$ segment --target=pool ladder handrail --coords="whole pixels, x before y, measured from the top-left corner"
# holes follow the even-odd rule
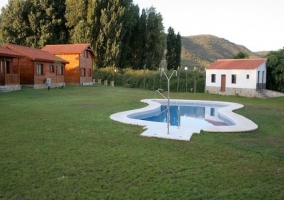
[[[178,106],[178,129],[180,126],[180,106]],[[156,99],[156,94],[157,92],[163,97],[166,99],[168,98],[166,97],[158,90],[156,90],[155,93],[155,101]],[[161,112],[160,113],[155,116],[157,116],[168,110],[168,108],[167,108]]]
[[[156,99],[156,94],[157,92],[163,97],[167,100],[167,96],[166,98],[158,89],[155,91],[155,101]],[[163,113],[163,112],[168,110],[168,108],[167,108],[161,112],[160,113],[155,116],[157,116]]]
[[[156,99],[156,94],[157,92],[163,97],[167,100],[169,98],[165,97],[158,89],[156,90],[155,91],[155,101]]]
[[[180,106],[178,106],[178,130],[180,126]]]
[[[161,114],[166,111],[167,111],[167,107],[166,109],[155,115],[156,116],[160,115]]]

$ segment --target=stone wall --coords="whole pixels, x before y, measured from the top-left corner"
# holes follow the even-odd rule
[[[279,97],[284,96],[284,93],[274,91],[265,89],[259,90],[259,91],[255,89],[237,88],[226,88],[226,90],[225,92],[221,92],[221,88],[219,87],[206,86],[205,90],[207,93],[223,95],[232,95],[236,96],[255,97],[261,98],[270,97]],[[264,93],[265,97],[263,95]]]
[[[95,83],[91,82],[82,82],[82,84],[80,85],[85,86],[91,86]]]
[[[205,91],[209,93],[215,94],[226,95],[242,96],[249,97],[258,97],[258,94],[256,90],[254,89],[238,88],[226,88],[225,92],[221,92],[221,87],[217,87],[207,86],[206,87]]]
[[[283,97],[284,95],[284,93],[279,92],[265,89],[262,90],[262,91],[266,96],[271,97]]]
[[[25,84],[21,86],[27,88],[42,89],[47,89],[48,87],[48,85],[46,84],[33,84],[35,85],[29,84]],[[65,85],[65,82],[60,82],[62,83],[52,83],[50,84],[50,88],[56,88],[65,87],[66,83]]]
[[[0,86],[0,92],[9,92],[19,90],[21,90],[21,85],[6,85],[4,86]]]

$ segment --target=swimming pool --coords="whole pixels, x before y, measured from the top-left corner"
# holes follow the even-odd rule
[[[190,125],[193,121],[196,123],[203,123],[207,122],[215,126],[226,126],[235,125],[232,121],[228,119],[223,117],[219,117],[218,113],[218,109],[223,107],[224,106],[206,105],[201,105],[197,106],[191,105],[171,105],[170,108],[170,125],[173,126],[177,126]],[[165,105],[161,105],[158,113],[156,109],[156,111],[152,113],[149,113],[146,115],[141,114],[141,115],[133,117],[134,119],[138,119],[148,121],[158,122],[163,123],[167,123],[167,106]]]
[[[257,129],[258,127],[254,122],[232,111],[243,107],[243,105],[229,102],[213,101],[205,101],[170,99],[170,111],[171,115],[170,120],[169,134],[167,131],[167,121],[166,117],[167,109],[166,111],[167,100],[163,99],[145,99],[140,101],[148,104],[148,106],[144,108],[117,113],[110,116],[113,120],[129,124],[144,126],[145,131],[140,135],[144,136],[182,140],[189,140],[193,133],[198,133],[202,130],[209,132],[236,132],[251,131]]]

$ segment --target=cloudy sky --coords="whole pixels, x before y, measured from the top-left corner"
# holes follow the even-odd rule
[[[166,33],[170,26],[174,29],[176,33],[178,32],[183,36],[187,36],[203,34],[209,34],[226,39],[237,44],[243,45],[252,51],[273,50],[278,50],[284,47],[284,10],[284,0],[174,0],[133,0],[133,3],[139,5],[140,9],[144,8],[155,7],[157,12],[163,16],[163,21]],[[5,6],[8,2],[8,0],[0,0],[0,7]]]

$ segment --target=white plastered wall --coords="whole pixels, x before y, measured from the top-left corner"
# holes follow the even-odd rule
[[[206,86],[215,87],[221,87],[221,77],[222,75],[226,75],[226,88],[242,88],[255,89],[256,87],[257,77],[257,73],[255,69],[253,70],[206,70]],[[214,74],[216,75],[215,83],[212,83],[211,80],[211,75]],[[236,83],[232,83],[232,75],[235,74],[236,76]],[[247,77],[248,75],[248,79]]]
[[[255,73],[256,79],[254,80],[256,80],[255,84],[258,83],[266,83],[267,72],[266,63],[265,61],[263,64],[259,66],[255,72],[256,74]],[[259,80],[257,80],[258,74],[259,71]]]

